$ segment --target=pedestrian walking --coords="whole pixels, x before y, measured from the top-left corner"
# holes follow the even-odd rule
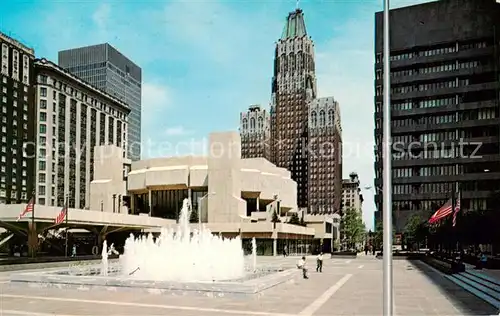
[[[317,258],[316,262],[317,260],[316,272],[320,272],[320,273],[322,272],[323,262],[323,254],[321,251],[317,257]]]

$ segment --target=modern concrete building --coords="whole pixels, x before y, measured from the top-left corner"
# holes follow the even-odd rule
[[[127,132],[128,144],[127,157],[133,160],[140,160],[141,146],[141,104],[142,72],[141,68],[109,44],[102,44],[60,51],[58,55],[58,62],[60,66],[96,87],[125,102],[130,107],[131,111],[129,117],[129,127]]]
[[[357,172],[350,172],[350,179],[343,179],[342,186],[342,210],[344,211],[351,208],[358,210],[362,213],[363,196],[361,192],[360,183]]]
[[[461,208],[463,212],[495,210],[498,215],[498,190],[500,186],[499,105],[499,64],[500,4],[494,0],[443,0],[391,10],[391,104],[392,138],[394,149],[392,169],[393,183],[393,206],[396,230],[401,233],[410,214],[418,214],[425,220],[449,199],[459,185],[461,192]],[[375,186],[383,188],[382,168],[383,104],[383,13],[378,11],[375,15],[375,116],[375,139],[376,145]],[[375,198],[377,209],[382,211],[382,194],[377,192]]]
[[[256,137],[248,137],[249,132],[244,127],[246,117],[252,115],[252,111],[241,113],[240,130],[243,142],[243,158],[254,157],[259,154],[263,157],[268,157],[275,165],[289,170],[293,179],[297,182],[297,204],[300,209],[304,209],[311,213],[333,213],[340,210],[342,173],[341,169],[341,126],[339,104],[332,98],[317,99],[315,68],[314,43],[307,34],[303,11],[298,9],[288,15],[282,35],[276,44],[275,53],[270,115],[270,152],[261,149],[252,151],[246,148],[255,148]],[[316,125],[311,125],[313,119]]]
[[[1,59],[0,82],[0,198],[0,204],[11,204],[27,202],[33,194],[34,180],[35,125],[36,119],[34,103],[34,90],[33,86],[34,80],[33,70],[34,50],[24,45],[18,41],[0,32],[0,45]]]
[[[36,78],[37,142],[37,163],[35,167],[36,191],[36,203],[41,205],[56,206],[63,206],[67,201],[70,208],[88,209],[90,205],[89,200],[89,185],[95,174],[94,165],[94,152],[95,146],[106,145],[114,145],[126,152],[127,146],[127,117],[130,111],[126,103],[98,89],[53,63],[45,59],[37,59],[34,63],[35,67],[34,72]],[[123,168],[117,171],[123,176]]]
[[[307,227],[287,224],[291,214],[297,211],[297,184],[286,169],[277,167],[263,158],[241,159],[241,138],[236,132],[214,133],[210,135],[210,144],[207,156],[196,156],[157,158],[132,162],[130,171],[125,180],[120,172],[125,162],[120,153],[120,149],[110,146],[97,148],[95,152],[96,176],[91,185],[91,209],[134,214],[147,214],[177,221],[184,199],[190,199],[194,210],[199,212],[200,222],[206,224],[212,231],[229,237],[241,234],[247,240],[255,236],[264,253],[281,252],[284,245],[298,253],[304,253],[311,251],[310,247],[317,249],[322,242],[324,251],[330,251],[333,238],[338,238],[338,221],[331,216],[316,216],[310,219],[306,218]],[[115,197],[127,195],[128,207],[123,207]],[[272,218],[275,210],[280,219],[280,223],[273,223]]]

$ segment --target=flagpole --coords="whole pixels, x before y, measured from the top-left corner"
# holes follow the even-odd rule
[[[390,4],[390,0],[384,0],[383,23],[383,73],[384,77],[383,86],[384,89],[383,94],[384,101],[383,114],[383,139],[382,143],[384,148],[382,157],[383,161],[383,251],[383,316],[392,316],[394,311],[393,306],[393,277],[392,246],[393,242],[392,237],[393,232],[392,217],[392,170],[391,121],[391,100],[390,96],[391,92],[390,81],[390,37],[389,27],[390,21],[389,16]]]
[[[66,210],[65,219],[66,227],[65,244],[65,257],[69,256],[68,255],[68,231],[69,229],[68,224],[69,206],[69,195],[67,195],[66,198]]]
[[[34,189],[32,196],[30,200],[33,199],[33,202],[31,215],[32,239],[34,244],[35,239],[36,241],[38,236],[38,235],[36,231],[35,222],[35,210],[36,194]],[[35,256],[35,245],[33,244],[32,246],[31,257],[34,258]],[[30,201],[27,202],[30,203]]]

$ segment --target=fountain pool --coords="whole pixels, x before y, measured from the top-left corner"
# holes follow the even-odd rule
[[[188,221],[191,208],[186,198],[181,211],[179,223],[175,229],[162,229],[159,237],[155,238],[151,235],[136,238],[132,234],[125,242],[124,252],[117,261],[108,261],[108,255],[115,251],[113,247],[108,249],[106,240],[103,245],[101,264],[95,264],[12,274],[10,281],[50,286],[75,286],[80,289],[99,287],[118,289],[132,289],[158,293],[189,292],[215,293],[254,294],[288,280],[297,274],[297,269],[284,269],[278,266],[257,266],[257,249],[255,237],[252,241],[252,255],[244,257],[241,238],[226,239],[218,235],[215,235],[202,225],[192,230]]]

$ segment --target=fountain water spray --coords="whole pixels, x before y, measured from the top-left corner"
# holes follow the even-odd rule
[[[190,206],[188,199],[184,199],[179,221],[175,230],[162,228],[160,236],[155,240],[152,234],[136,238],[132,235],[126,240],[123,254],[119,257],[121,271],[124,276],[147,280],[187,282],[214,281],[237,279],[245,276],[244,259],[241,238],[225,239],[221,236],[213,235],[210,230],[201,225],[192,232],[189,224]]]
[[[102,253],[102,257],[101,266],[102,264],[101,271],[101,275],[103,276],[107,276],[108,274],[108,251],[107,242],[105,239],[103,243]]]
[[[253,271],[256,272],[257,266],[257,248],[256,239],[254,236],[252,239],[252,255]]]

